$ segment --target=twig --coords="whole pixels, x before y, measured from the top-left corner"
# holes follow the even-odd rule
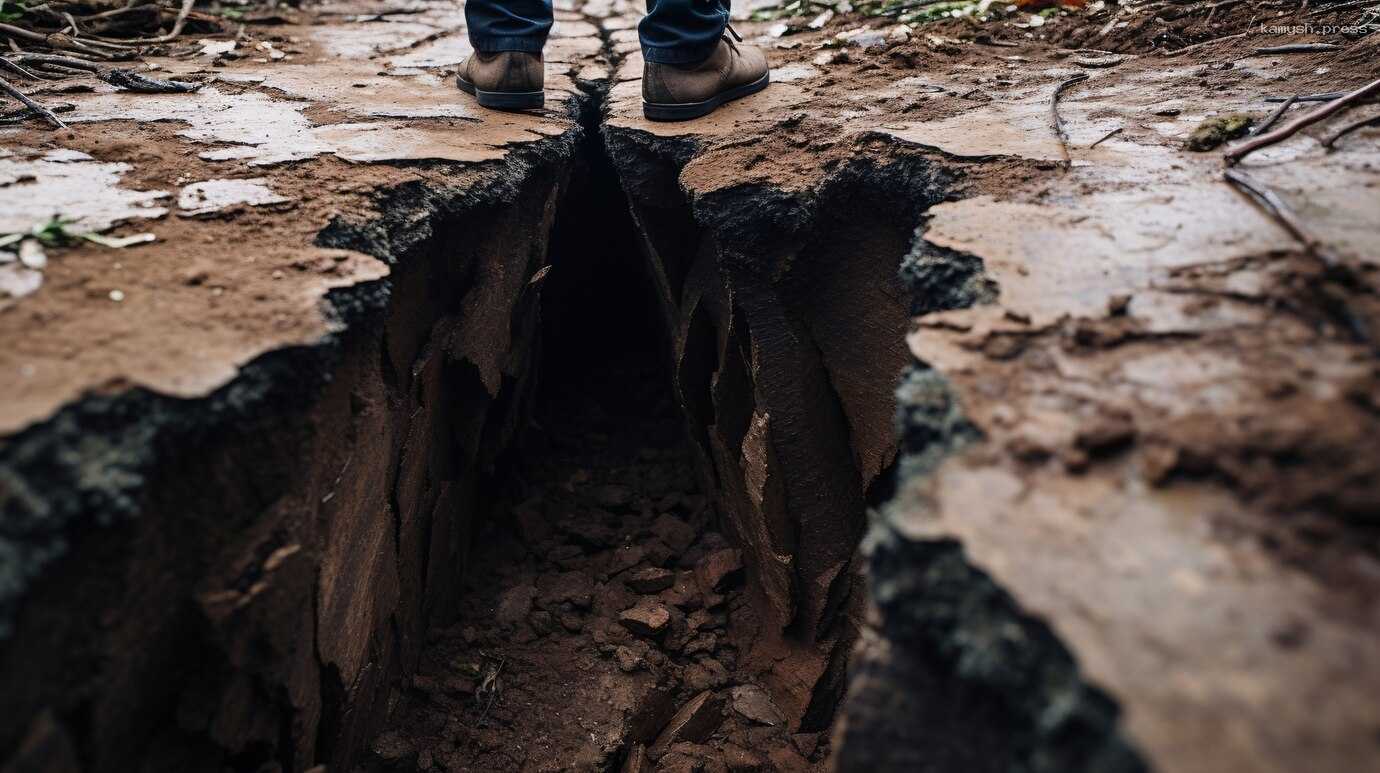
[[[1080,73],[1059,84],[1052,95],[1050,109],[1052,127],[1059,142],[1063,160],[1066,165],[1072,162],[1068,147],[1068,139],[1059,110],[1059,101],[1066,90],[1089,79],[1089,75],[1085,73]]]
[[[1264,101],[1268,103],[1277,103],[1292,100],[1296,102],[1319,102],[1330,101],[1346,95],[1346,92],[1328,92],[1319,94],[1305,95],[1299,95],[1288,97],[1267,97]]]
[[[29,80],[46,80],[43,77],[25,68],[18,63],[4,57],[0,57],[0,69],[6,69]]]
[[[1276,55],[1305,53],[1328,52],[1340,50],[1344,47],[1336,44],[1314,43],[1316,44],[1295,44],[1258,48],[1254,50],[1254,55]]]
[[[56,115],[29,97],[4,79],[0,77],[0,89],[20,102],[50,123],[56,128],[62,129],[69,128]]]
[[[1266,131],[1272,126],[1295,104],[1299,101],[1299,97],[1293,96],[1281,103],[1266,119],[1250,130],[1250,136],[1256,136]]]
[[[46,42],[48,36],[8,24],[0,23],[0,34],[4,34],[10,36],[42,43]]]
[[[1260,149],[1280,142],[1292,136],[1301,130],[1325,119],[1380,91],[1380,79],[1371,83],[1344,96],[1323,105],[1297,118],[1280,128],[1257,137],[1229,151],[1225,156],[1226,164],[1231,165],[1237,163],[1246,156]]]
[[[183,0],[173,26],[169,33],[163,35],[150,38],[136,39],[130,42],[140,44],[150,44],[170,42],[180,36],[183,28],[196,0]]]
[[[1341,11],[1364,6],[1375,5],[1380,5],[1376,0],[1355,0],[1357,1],[1333,5],[1315,10],[1307,14],[1307,17],[1314,17],[1328,13]]]
[[[1335,144],[1342,138],[1347,135],[1361,129],[1369,126],[1380,125],[1380,115],[1374,115],[1344,126],[1333,133],[1322,141],[1322,145],[1329,150],[1334,149]]]
[[[1217,42],[1241,38],[1246,37],[1251,32],[1244,32],[1236,34],[1229,35],[1211,39],[1170,51],[1164,52],[1163,56],[1173,56],[1193,51]]]
[[[73,57],[49,54],[25,53],[14,56],[13,59],[24,64],[51,64],[96,73],[100,71],[100,67],[94,63]]]
[[[37,116],[38,114],[30,108],[25,107],[18,110],[0,113],[0,123],[7,125],[15,124]],[[55,113],[66,113],[73,112],[77,106],[71,103],[60,103],[51,107],[50,110]]]
[[[1089,149],[1095,148],[1115,136],[1121,133],[1124,129],[1124,127],[1117,127],[1109,132],[1104,136],[1093,143],[1089,145]]]
[[[1348,287],[1355,288],[1358,284],[1357,277],[1332,254],[1324,249],[1320,241],[1312,235],[1293,211],[1279,195],[1236,169],[1228,169],[1223,171],[1225,180],[1271,216],[1303,246],[1306,254],[1320,262],[1324,268],[1326,276]],[[1344,300],[1335,297],[1327,298],[1321,288],[1316,288],[1317,293],[1332,304],[1332,309],[1345,323],[1355,338],[1374,350],[1373,341],[1366,321],[1355,314]]]
[[[1323,250],[1320,241],[1312,235],[1285,201],[1273,190],[1263,185],[1236,169],[1228,169],[1223,171],[1225,180],[1239,190],[1243,192],[1301,243],[1308,255],[1319,259],[1328,269],[1338,264],[1335,256]]]

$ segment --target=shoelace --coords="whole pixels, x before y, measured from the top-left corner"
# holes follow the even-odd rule
[[[724,38],[734,49],[736,51],[738,50],[736,44],[743,42],[743,38],[736,31],[731,24],[727,24],[725,28],[728,34]]]

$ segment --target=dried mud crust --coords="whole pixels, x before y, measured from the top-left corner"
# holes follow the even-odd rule
[[[369,770],[531,771],[583,770],[662,771],[825,771],[829,743],[819,732],[799,733],[748,665],[747,650],[768,644],[758,638],[760,621],[745,592],[742,553],[712,528],[713,512],[704,498],[660,369],[626,360],[577,385],[561,382],[566,392],[535,449],[530,444],[509,488],[515,502],[482,527],[457,623],[432,633],[416,675],[405,681],[389,727],[372,742]],[[620,405],[590,393],[611,381],[629,386]]]
[[[1221,183],[1221,159],[1182,150],[1195,125],[1218,112],[1270,113],[1264,97],[1352,89],[1378,76],[1373,35],[1336,51],[1293,56],[1255,55],[1256,37],[1224,40],[1175,58],[1133,56],[1081,66],[1078,55],[1026,42],[1013,47],[956,46],[941,39],[873,54],[898,60],[909,55],[972,85],[971,106],[918,123],[877,128],[953,155],[1002,154],[1040,160],[1044,170],[997,188],[979,174],[968,176],[967,196],[931,207],[902,272],[915,292],[914,364],[898,391],[903,454],[899,492],[868,539],[874,616],[860,648],[836,746],[840,769],[1089,770],[1347,770],[1375,756],[1375,596],[1380,547],[1375,528],[1380,459],[1362,439],[1380,430],[1372,396],[1380,386],[1373,342],[1356,337],[1354,317],[1372,330],[1380,319],[1372,211],[1378,204],[1374,135],[1327,154],[1315,129],[1246,161],[1241,170],[1277,189],[1338,254],[1350,279],[1334,283],[1279,225]],[[1054,86],[1079,73],[1093,76],[1061,101],[1071,159],[1064,171],[1049,120]],[[933,716],[934,701],[954,708],[942,719]]]

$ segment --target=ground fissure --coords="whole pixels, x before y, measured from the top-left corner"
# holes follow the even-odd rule
[[[620,0],[560,4],[548,54],[549,111],[530,115],[486,114],[456,96],[447,71],[467,55],[462,18],[448,2],[421,0],[400,13],[386,4],[329,4],[270,26],[291,61],[157,57],[169,76],[204,79],[200,92],[142,98],[76,83],[74,119],[102,129],[60,136],[7,128],[15,149],[0,151],[0,215],[59,200],[94,230],[157,230],[159,241],[118,255],[84,246],[55,253],[38,293],[2,300],[0,487],[0,678],[13,709],[0,715],[0,754],[18,768],[111,770],[514,769],[1130,771],[1340,769],[1374,749],[1374,507],[1375,363],[1323,307],[1373,318],[1375,162],[1362,133],[1325,155],[1304,135],[1247,170],[1297,203],[1356,281],[1335,287],[1277,225],[1220,183],[1216,159],[1184,153],[1181,138],[1212,110],[1259,111],[1261,94],[1326,90],[1375,71],[1375,37],[1293,59],[1271,60],[1237,37],[1152,63],[1118,27],[1118,57],[967,36],[958,20],[929,35],[857,17],[741,26],[773,56],[773,87],[690,125],[641,121],[634,5]],[[203,195],[226,182],[271,195],[218,207]],[[1051,94],[1074,75],[1091,76],[1062,95],[1063,148],[1049,127]],[[1255,12],[1241,3],[1221,9],[1242,30]]]

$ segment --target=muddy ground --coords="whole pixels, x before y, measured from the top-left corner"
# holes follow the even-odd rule
[[[309,5],[248,26],[231,57],[176,47],[150,58],[157,74],[205,83],[196,94],[135,95],[77,77],[34,94],[73,105],[70,131],[0,128],[0,224],[18,231],[59,212],[84,230],[158,237],[136,248],[54,248],[42,272],[7,264],[0,306],[0,591],[0,756],[12,770],[706,770],[1357,771],[1376,759],[1380,477],[1376,291],[1377,129],[1320,147],[1336,120],[1248,158],[1239,169],[1286,200],[1327,253],[1311,250],[1222,178],[1222,151],[1189,152],[1184,140],[1205,121],[1237,113],[1262,121],[1282,97],[1355,88],[1380,76],[1375,37],[1263,31],[1262,22],[1347,22],[1351,9],[1239,3],[1112,7],[1033,25],[1025,15],[979,25],[955,19],[912,29],[849,13],[811,29],[808,16],[738,24],[773,60],[773,87],[690,125],[652,125],[640,117],[634,7],[618,1],[558,4],[544,112],[484,113],[453,90],[448,74],[468,52],[460,9],[449,3]],[[1261,47],[1322,41],[1336,50],[1268,54]]]

